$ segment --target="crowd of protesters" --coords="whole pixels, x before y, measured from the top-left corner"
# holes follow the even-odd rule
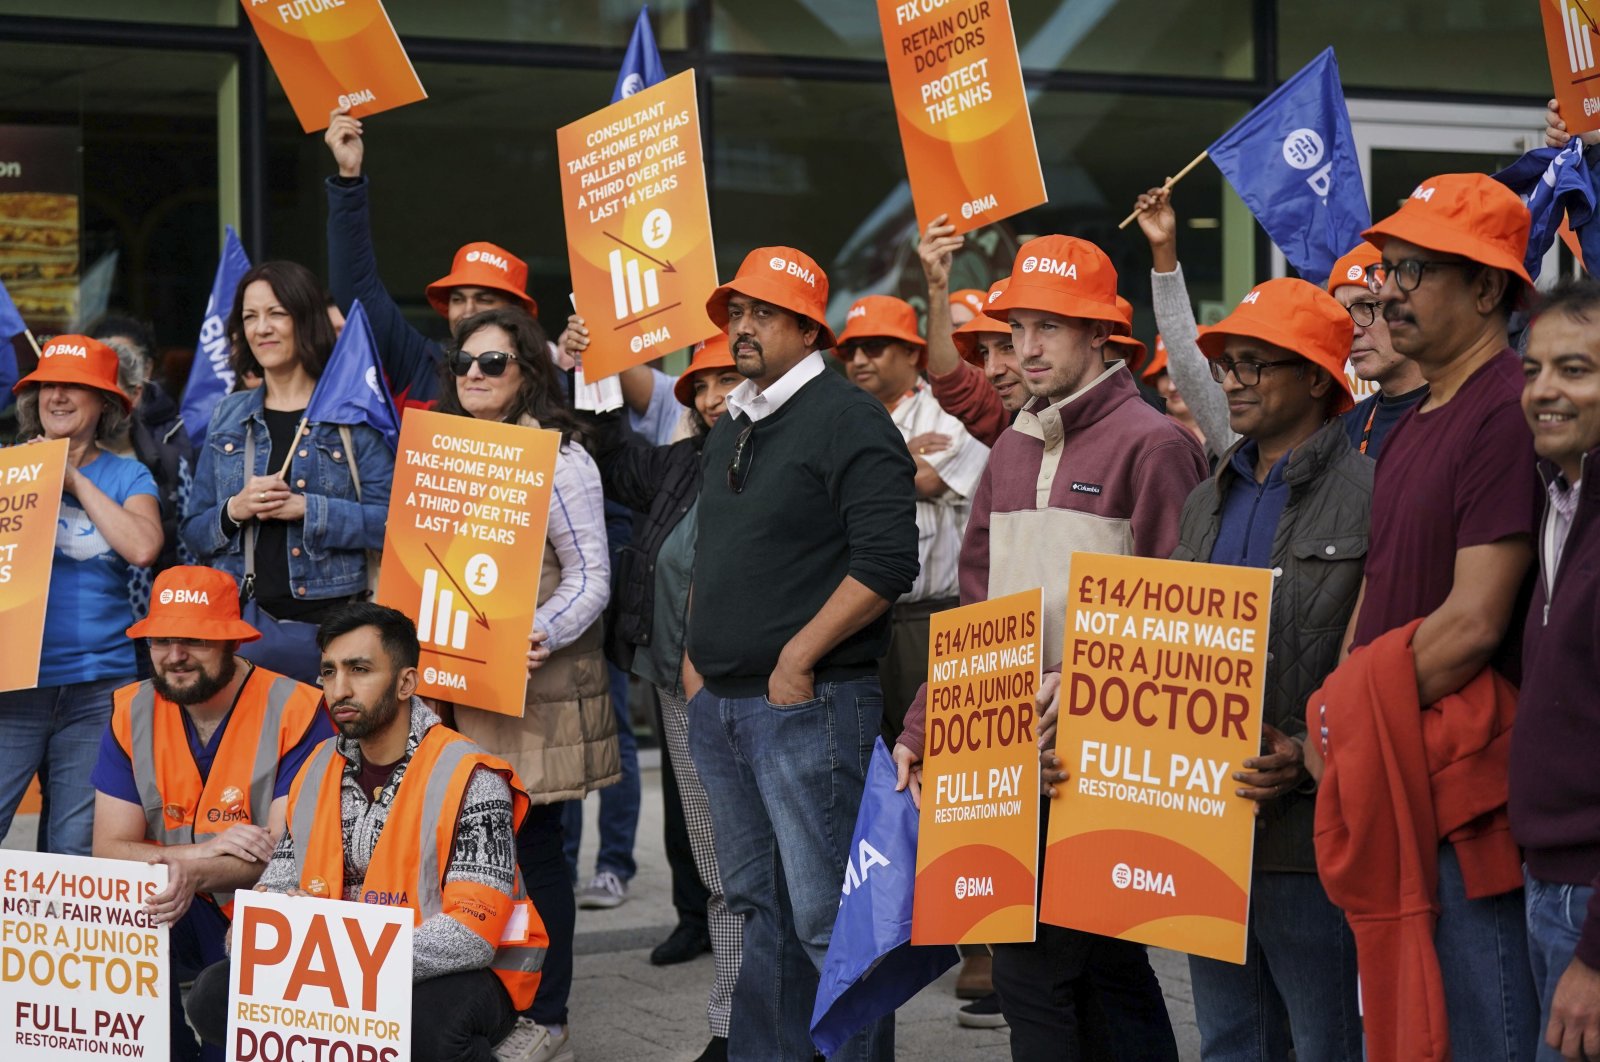
[[[1529,213],[1515,193],[1483,174],[1433,175],[1333,266],[1326,286],[1279,278],[1257,285],[1216,325],[1197,326],[1179,260],[1171,189],[1137,197],[1159,336],[1150,352],[1132,336],[1131,284],[1093,242],[1061,234],[1031,238],[987,291],[948,289],[963,239],[939,217],[919,240],[928,314],[891,295],[866,295],[830,324],[826,271],[799,248],[757,247],[706,304],[717,327],[676,379],[644,366],[624,372],[619,413],[576,411],[568,373],[590,342],[580,316],[552,343],[537,322],[522,260],[494,243],[467,243],[426,296],[452,330],[443,347],[408,325],[376,274],[359,121],[333,115],[328,289],[302,264],[267,261],[242,277],[227,325],[240,387],[219,402],[198,451],[150,371],[149,327],[121,316],[51,340],[16,390],[21,444],[65,439],[68,455],[37,688],[0,695],[0,835],[37,774],[47,803],[40,835],[51,851],[165,863],[171,876],[150,911],[173,930],[173,979],[194,982],[173,1021],[174,1058],[222,1058],[232,892],[255,886],[298,895],[416,895],[414,1055],[421,1059],[571,1062],[580,1050],[568,1023],[576,908],[625,901],[640,801],[625,678],[654,690],[666,752],[668,846],[680,923],[651,959],[666,964],[715,953],[704,1059],[811,1060],[810,1020],[874,742],[891,745],[901,787],[920,800],[930,615],[957,605],[1042,587],[1045,673],[1038,693],[1042,835],[1068,768],[1055,753],[1069,554],[1075,550],[1257,567],[1274,574],[1261,748],[1232,778],[1258,819],[1245,963],[1189,960],[1204,1059],[1600,1059],[1600,772],[1596,768],[1600,485],[1584,466],[1600,446],[1600,281],[1569,281],[1542,297],[1525,270]],[[394,453],[372,427],[307,421],[304,414],[348,306],[361,299],[398,404],[561,433],[521,716],[419,698],[414,619],[372,602]],[[1142,945],[1040,923],[1035,941],[963,951],[961,1024],[1009,1028],[1014,1059],[1176,1059],[1164,992]],[[578,801],[602,793],[596,875],[577,877]],[[833,1058],[892,1059],[893,1015],[861,1029]],[[1358,403],[1346,370],[1376,390]],[[1553,105],[1547,138],[1566,140]]]

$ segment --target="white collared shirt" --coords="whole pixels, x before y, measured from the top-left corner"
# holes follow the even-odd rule
[[[890,415],[905,441],[933,431],[950,437],[949,449],[919,456],[933,466],[949,490],[939,498],[916,500],[920,570],[912,589],[899,600],[905,603],[928,601],[958,596],[959,557],[970,508],[970,502],[989,457],[989,448],[970,435],[962,424],[940,407],[930,388],[919,380],[913,392],[896,404]]]
[[[744,414],[753,424],[775,413],[806,384],[828,370],[821,351],[812,351],[764,391],[759,391],[752,380],[746,379],[727,395],[725,400],[728,411],[733,415]]]

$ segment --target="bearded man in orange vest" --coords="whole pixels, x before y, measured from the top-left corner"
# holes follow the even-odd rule
[[[212,568],[181,566],[164,571],[155,579],[148,616],[127,630],[130,637],[147,639],[153,678],[118,689],[92,778],[96,791],[93,855],[168,865],[168,888],[150,899],[149,913],[170,928],[175,984],[225,956],[223,944],[231,915],[233,890],[255,885],[284,831],[290,784],[313,748],[334,732],[317,690],[235,657],[238,644],[261,636],[240,618],[237,586],[231,577]],[[174,991],[173,1058],[221,1058],[220,1052],[202,1051],[187,1032]]]
[[[412,1057],[420,1062],[521,1062],[515,1046],[527,1037],[507,1041],[537,988],[548,936],[524,889],[516,861],[516,832],[528,810],[527,794],[512,768],[445,725],[415,693],[420,649],[413,623],[397,610],[360,601],[330,615],[318,630],[323,690],[338,736],[318,744],[290,788],[286,831],[257,887],[264,891],[409,907],[414,911]],[[189,1020],[205,1042],[222,1044],[226,1035],[229,968],[223,961],[200,973],[186,1003]]]

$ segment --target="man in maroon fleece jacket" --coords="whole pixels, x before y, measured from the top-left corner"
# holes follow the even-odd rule
[[[1117,274],[1107,256],[1092,243],[1063,235],[1032,239],[1019,250],[1008,286],[988,311],[1009,324],[1024,386],[1034,398],[999,437],[974,497],[960,559],[959,586],[963,604],[1042,586],[1045,671],[1038,702],[1046,786],[1065,780],[1053,751],[1070,555],[1075,550],[1165,558],[1174,550],[1183,500],[1207,473],[1205,459],[1196,439],[1143,402],[1124,363],[1105,364],[1104,342],[1124,318],[1116,303]],[[1035,943],[995,945],[992,977],[1011,1031],[1012,1057],[1019,1060],[1099,1057],[1175,1060],[1176,1049],[1161,990],[1141,945],[1041,923]],[[905,787],[922,755],[926,686],[910,709],[894,753]],[[1041,820],[1041,837],[1049,811],[1048,799]]]
[[[1600,841],[1600,775],[1594,750],[1600,735],[1600,705],[1593,692],[1600,684],[1600,629],[1594,604],[1600,595],[1600,520],[1600,476],[1586,472],[1586,461],[1600,449],[1600,285],[1588,279],[1558,288],[1532,327],[1523,365],[1525,380],[1522,403],[1549,495],[1538,544],[1541,575],[1525,627],[1523,680],[1512,742],[1509,807],[1514,838],[1523,847],[1528,944],[1541,1005],[1544,1042],[1539,1059],[1600,1059]]]

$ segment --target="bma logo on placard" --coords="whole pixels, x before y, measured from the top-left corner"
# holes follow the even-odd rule
[[[1175,897],[1176,893],[1173,877],[1169,874],[1130,866],[1126,863],[1118,863],[1112,869],[1111,875],[1113,884],[1117,889],[1150,892]]]
[[[1325,199],[1331,191],[1332,160],[1323,161],[1327,152],[1322,136],[1315,130],[1302,127],[1291,132],[1282,145],[1282,158],[1294,169],[1304,171],[1320,166],[1306,178],[1306,183],[1319,198]]]

